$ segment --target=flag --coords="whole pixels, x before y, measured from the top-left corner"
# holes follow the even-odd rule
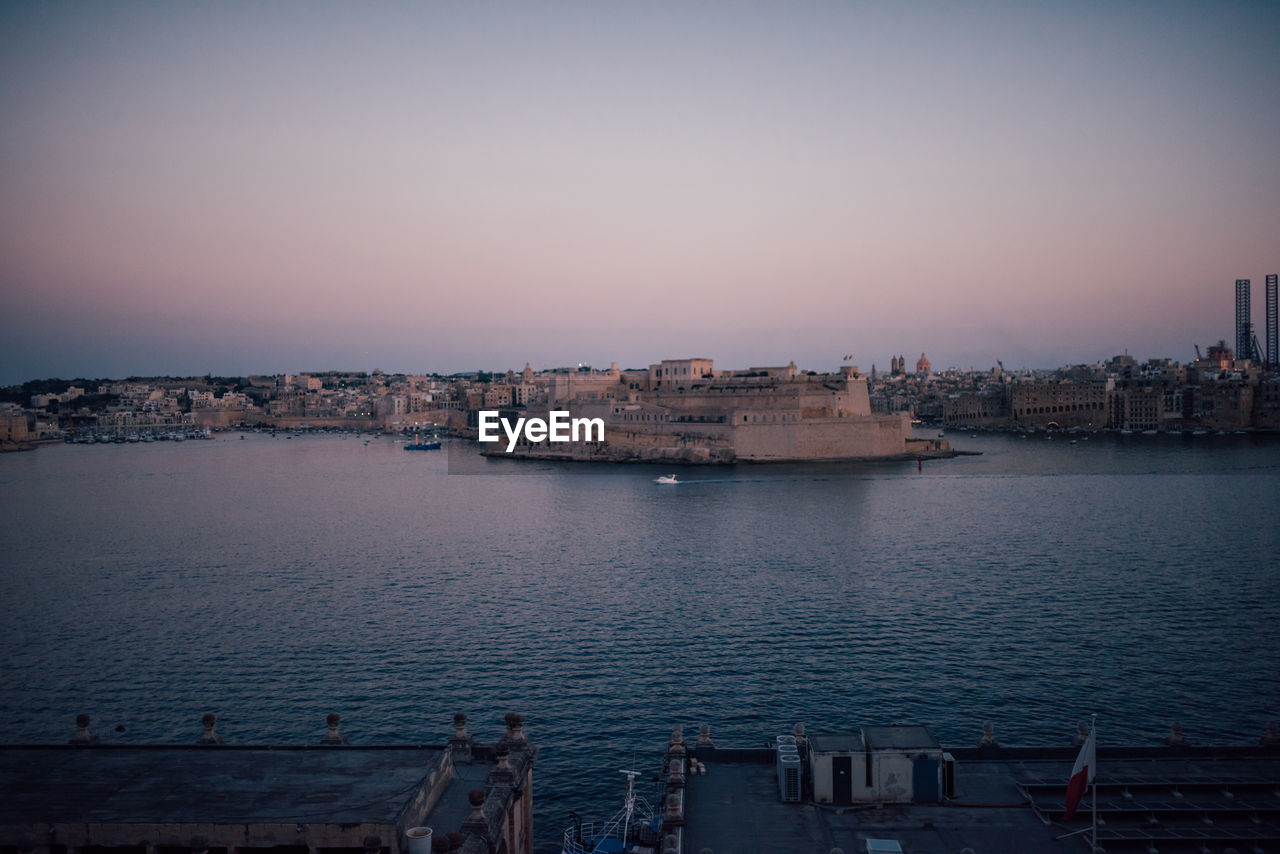
[[[1092,728],[1078,755],[1073,767],[1071,776],[1066,790],[1064,819],[1069,819],[1073,816],[1082,797],[1089,783],[1094,780],[1096,765],[1096,757],[1095,734]]]

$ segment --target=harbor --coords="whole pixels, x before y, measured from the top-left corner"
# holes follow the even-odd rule
[[[569,811],[607,816],[620,802],[620,768],[655,769],[673,723],[711,723],[717,746],[758,747],[802,720],[813,734],[848,732],[865,723],[926,725],[942,745],[972,748],[989,720],[1002,744],[1045,749],[1068,748],[1079,717],[1096,710],[1106,724],[1103,745],[1159,748],[1176,720],[1193,747],[1253,745],[1280,710],[1272,650],[1280,647],[1280,596],[1273,564],[1280,444],[1245,435],[1206,438],[1096,436],[1073,446],[1059,437],[976,433],[955,444],[982,453],[943,461],[759,465],[677,469],[648,465],[586,466],[476,457],[486,476],[449,474],[457,439],[438,452],[406,453],[407,436],[232,431],[203,441],[51,446],[2,458],[5,572],[0,578],[11,655],[0,665],[0,706],[9,744],[65,744],[76,713],[90,712],[102,743],[134,747],[195,743],[202,713],[213,712],[228,746],[318,746],[326,713],[338,710],[352,745],[444,744],[452,714],[466,712],[477,738],[496,739],[509,709],[525,713],[527,737],[543,747],[535,773],[535,851],[555,854]],[[677,485],[653,483],[675,471]]]

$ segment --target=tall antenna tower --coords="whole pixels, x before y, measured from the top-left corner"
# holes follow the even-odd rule
[[[1250,279],[1237,279],[1235,283],[1236,291],[1235,303],[1236,315],[1236,338],[1235,355],[1237,359],[1251,359],[1255,357],[1252,351],[1252,326],[1250,318]]]
[[[1273,370],[1280,366],[1280,347],[1278,347],[1278,329],[1277,302],[1278,274],[1273,274],[1266,275],[1265,296],[1265,319],[1266,327],[1265,331],[1266,347],[1265,357],[1268,368]]]

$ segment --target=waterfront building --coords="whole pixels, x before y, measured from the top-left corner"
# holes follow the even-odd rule
[[[1071,379],[1034,379],[1012,383],[1011,391],[1011,412],[1013,423],[1022,426],[1041,428],[1053,426],[1101,429],[1110,425],[1112,397],[1115,387],[1114,379],[1075,380]]]
[[[1117,428],[1138,431],[1157,430],[1161,425],[1161,415],[1165,408],[1164,390],[1161,385],[1142,382],[1129,382],[1115,389],[1111,397],[1111,408],[1110,425]]]
[[[577,418],[600,418],[605,427],[605,441],[565,446],[519,440],[513,451],[514,455],[561,459],[709,462],[851,459],[944,455],[950,453],[946,443],[911,439],[909,413],[873,414],[865,378],[850,364],[836,374],[800,373],[794,365],[749,368],[741,371],[716,371],[711,359],[677,359],[650,365],[647,380],[635,372],[612,369],[597,376],[568,373],[562,387],[557,376],[549,391],[547,409],[567,409]],[[546,411],[529,409],[529,414],[546,417]]]
[[[30,438],[27,414],[20,412],[5,412],[0,414],[0,442],[11,444],[25,443]]]
[[[1280,373],[1273,373],[1260,382],[1254,394],[1254,410],[1252,423],[1255,428],[1276,430],[1280,429]]]
[[[1251,279],[1236,279],[1235,284],[1235,330],[1236,334],[1235,351],[1238,358],[1243,359],[1249,359],[1254,358],[1252,351],[1252,340],[1253,336],[1250,309],[1251,300],[1250,291]]]
[[[979,391],[965,391],[949,395],[942,400],[942,421],[947,427],[992,426],[1007,424],[1011,416],[1010,397],[1004,388],[998,387]]]
[[[1194,418],[1197,425],[1215,429],[1242,429],[1251,425],[1254,406],[1254,388],[1247,379],[1235,377],[1230,377],[1196,386],[1194,397]]]
[[[81,715],[70,745],[0,746],[0,846],[4,851],[52,854],[116,851],[173,854],[427,854],[435,841],[463,854],[532,854],[532,770],[538,751],[523,732],[523,717],[509,713],[506,733],[494,744],[478,744],[466,730],[466,715],[455,715],[453,736],[442,746],[354,746],[338,731],[336,715],[329,716],[325,737],[312,746],[227,746],[215,732],[212,714],[204,718],[205,733],[197,744],[172,746],[102,744],[91,732],[89,716]]]

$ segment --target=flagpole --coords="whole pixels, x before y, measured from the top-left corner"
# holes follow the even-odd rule
[[[1097,838],[1097,817],[1096,768],[1090,768],[1091,773],[1094,777],[1092,799],[1092,846],[1091,853],[1098,851]],[[1091,736],[1094,740],[1094,761],[1096,766],[1097,745],[1096,736],[1096,723],[1097,713],[1091,714]]]

